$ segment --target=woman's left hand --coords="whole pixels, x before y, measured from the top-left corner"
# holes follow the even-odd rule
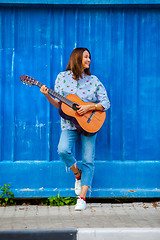
[[[79,115],[83,115],[90,110],[90,106],[88,105],[77,105],[77,108],[79,108],[77,111],[77,112]]]

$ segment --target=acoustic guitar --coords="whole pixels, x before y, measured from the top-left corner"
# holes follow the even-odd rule
[[[74,94],[70,94],[65,97],[64,97],[58,93],[49,88],[48,89],[48,93],[59,100],[60,100],[61,104],[60,108],[59,109],[59,113],[61,117],[67,120],[70,120],[75,126],[78,132],[79,132],[83,135],[87,136],[94,135],[102,126],[105,120],[106,115],[105,111],[99,111],[95,110],[89,111],[83,115],[79,115],[76,110],[78,110],[77,105],[95,105],[95,103],[90,103],[82,101],[78,96]],[[33,78],[30,77],[26,75],[21,75],[20,78],[22,82],[27,84],[34,85],[38,86],[40,89],[43,85],[43,84]]]

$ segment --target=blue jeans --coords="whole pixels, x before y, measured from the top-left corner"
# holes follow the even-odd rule
[[[76,162],[76,160],[72,153],[73,146],[78,138],[79,137],[81,138],[82,148],[82,166],[81,185],[86,185],[90,187],[91,187],[94,172],[94,168],[95,148],[95,143],[97,134],[96,134],[92,136],[85,136],[80,134],[75,130],[62,130],[62,131],[58,147],[58,153],[61,159],[62,159],[68,168],[72,167]]]

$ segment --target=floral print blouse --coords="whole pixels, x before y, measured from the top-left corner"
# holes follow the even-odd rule
[[[107,93],[103,85],[96,76],[83,74],[81,78],[78,81],[73,78],[73,72],[69,70],[64,72],[59,73],[55,82],[55,86],[54,88],[55,92],[56,92],[65,97],[69,94],[75,94],[85,102],[101,103],[101,104],[104,108],[104,110],[106,110],[110,107],[110,103],[108,98]],[[61,127],[63,131],[65,129],[70,130],[76,130],[76,128],[73,123],[68,120],[61,118]]]

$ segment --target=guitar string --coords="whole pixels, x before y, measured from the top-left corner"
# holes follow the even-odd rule
[[[60,100],[65,103],[72,108],[74,103],[75,102],[73,102],[68,99],[64,97],[58,93],[49,88],[48,89],[50,94],[59,99]],[[38,81],[36,85],[39,87],[42,87],[43,85],[43,84],[39,82]]]

